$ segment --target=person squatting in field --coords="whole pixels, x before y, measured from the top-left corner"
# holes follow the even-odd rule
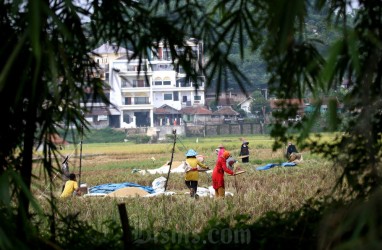
[[[69,180],[65,183],[65,186],[63,191],[60,197],[61,198],[65,198],[78,195],[81,195],[78,184],[76,180],[76,175],[73,173],[72,172],[69,176]]]
[[[215,168],[213,170],[212,177],[212,181],[213,187],[215,191],[215,197],[219,198],[220,197],[225,197],[224,173],[225,172],[231,175],[235,175],[233,171],[227,167],[227,163],[226,162],[227,160],[230,156],[230,152],[225,150],[222,156],[218,157]]]
[[[185,182],[186,186],[190,189],[190,196],[193,197],[198,198],[197,193],[196,195],[197,190],[199,177],[198,166],[199,166],[207,170],[209,169],[208,167],[196,158],[197,154],[197,152],[192,149],[189,149],[186,154],[186,162],[189,166],[189,167],[186,171],[185,178]]]

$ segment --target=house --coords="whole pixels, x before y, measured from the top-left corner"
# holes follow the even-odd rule
[[[100,78],[106,81],[109,81],[109,66],[110,62],[120,57],[128,54],[132,54],[132,52],[122,47],[118,47],[116,44],[107,42],[101,45],[97,48],[92,51],[91,52],[91,56],[96,63],[100,66]]]
[[[100,79],[105,82],[103,90],[107,98],[110,96],[110,85],[108,84],[109,78],[109,66],[110,62],[122,56],[133,53],[122,47],[119,47],[115,44],[113,44],[108,42],[101,45],[97,48],[90,52],[90,55],[96,64],[100,67],[92,72],[91,77]],[[115,127],[119,126],[119,119],[116,119],[120,114],[118,107],[106,106],[102,100],[96,100],[91,102],[83,103],[80,105],[85,106],[89,110],[84,115],[84,117],[90,124],[93,128]],[[92,89],[85,89],[85,93],[91,98],[93,93]]]
[[[206,104],[210,106],[215,106],[216,104],[216,108],[219,109],[225,106],[231,106],[235,105],[233,98],[225,97],[219,97],[219,99],[217,100],[214,98],[207,98],[207,94],[206,96]]]
[[[229,100],[231,103],[231,105],[242,101],[248,97],[246,92],[243,93],[240,89],[234,88],[220,89],[219,95],[217,96],[217,87],[215,86],[210,86],[206,91],[206,98],[209,102],[212,101],[216,100],[216,98],[219,97],[219,100]]]
[[[183,107],[181,110],[183,122],[189,122],[197,124],[205,124],[206,122],[210,122],[211,120],[212,111],[211,111],[205,107],[201,106],[195,106],[191,107]]]
[[[181,125],[182,119],[182,115],[180,111],[166,104],[165,104],[158,108],[154,108],[154,124],[155,126],[174,125]]]
[[[278,111],[283,109],[294,108],[296,109],[296,116],[292,117],[289,117],[288,120],[290,122],[297,122],[301,120],[305,113],[305,103],[303,99],[293,98],[295,99],[270,99],[270,105],[272,112]],[[267,118],[266,118],[265,122],[268,122],[269,117]]]
[[[238,107],[239,107],[243,110],[248,114],[252,113],[251,112],[251,104],[253,100],[253,98],[251,97],[249,97],[247,98],[239,103],[238,102]]]
[[[184,107],[201,106],[205,105],[204,92],[204,78],[202,74],[194,81],[188,78],[181,67],[175,67],[168,48],[163,43],[159,43],[154,48],[149,57],[141,60],[128,58],[128,56],[124,56],[116,59],[110,62],[109,73],[110,77],[109,81],[110,87],[110,102],[119,109],[120,113],[111,118],[116,120],[116,127],[153,127],[155,124],[154,120],[155,116],[154,111],[157,108],[162,108],[166,105],[178,111]],[[184,46],[189,47],[192,51],[196,59],[194,65],[196,70],[203,61],[202,45],[199,41],[192,39],[185,42]],[[195,92],[196,85],[200,88]],[[180,54],[182,48],[179,47]]]
[[[307,98],[305,105],[305,113],[313,113],[319,105],[319,109],[321,114],[324,114],[329,111],[328,110],[330,105],[334,105],[335,106],[338,113],[341,113],[343,109],[343,104],[340,103],[336,97],[325,97],[320,100],[308,99]]]
[[[212,113],[212,118],[215,122],[217,121],[225,123],[229,123],[236,122],[240,114],[234,110],[233,110],[231,106],[225,106]]]
[[[291,107],[296,108],[297,112],[297,114],[301,116],[301,118],[304,114],[305,107],[305,103],[303,99],[299,99],[295,98],[293,99],[270,99],[270,106],[273,111],[283,109],[289,108]]]
[[[97,103],[93,103],[94,106],[85,114],[85,120],[86,120],[95,128],[102,128],[109,127],[112,123],[112,122],[109,118],[116,115],[119,115],[120,113],[117,108],[111,107],[109,107],[105,106],[102,102],[102,105],[97,105]]]

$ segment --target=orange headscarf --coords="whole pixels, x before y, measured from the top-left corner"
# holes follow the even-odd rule
[[[222,157],[226,159],[229,158],[230,154],[230,152],[228,151],[224,151],[224,154],[223,152]]]

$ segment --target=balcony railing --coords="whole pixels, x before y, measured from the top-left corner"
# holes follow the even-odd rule
[[[156,65],[152,65],[152,70],[155,71],[172,71],[174,70],[174,66],[171,64],[154,64]]]
[[[152,103],[149,102],[144,102],[140,103],[124,103],[123,105],[129,106],[138,105],[147,105]]]

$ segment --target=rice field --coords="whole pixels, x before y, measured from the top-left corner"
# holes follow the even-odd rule
[[[220,201],[209,197],[201,197],[197,200],[190,197],[187,193],[183,174],[175,173],[170,174],[167,189],[176,193],[171,196],[119,198],[107,197],[77,197],[64,200],[57,199],[57,205],[62,215],[65,216],[78,213],[80,219],[88,222],[98,230],[109,230],[105,226],[104,221],[112,221],[120,225],[117,205],[125,202],[130,223],[135,230],[150,230],[156,232],[163,230],[175,230],[179,232],[197,232],[203,229],[212,218],[224,218],[234,223],[236,215],[244,214],[249,216],[248,224],[270,211],[287,211],[302,206],[307,199],[330,194],[336,179],[336,175],[330,163],[316,155],[311,155],[307,148],[302,151],[305,162],[295,167],[277,167],[264,171],[257,171],[256,167],[271,163],[279,163],[285,161],[283,149],[272,151],[273,140],[266,136],[248,136],[244,138],[249,141],[250,157],[250,163],[244,164],[239,162],[240,167],[247,172],[234,177],[225,175],[226,191],[234,194]],[[167,142],[155,144],[134,144],[130,142],[123,143],[91,144],[84,142],[82,147],[81,170],[81,183],[86,183],[88,187],[110,183],[130,182],[145,186],[151,186],[153,181],[160,176],[167,177],[167,174],[140,174],[132,170],[155,169],[170,161],[172,156],[173,142]],[[221,138],[179,138],[176,142],[172,161],[181,161],[185,159],[184,153],[191,147],[205,157],[205,164],[213,169],[216,159],[215,148],[220,144],[224,145],[234,157],[238,157],[241,144],[240,137],[230,137]],[[54,180],[53,186],[45,181],[40,166],[36,163],[35,171],[36,179],[32,191],[45,210],[49,209],[45,199],[51,192],[57,198],[60,194],[62,182],[59,175]],[[70,155],[69,165],[71,172],[79,174],[80,167],[79,146],[70,145],[61,151],[63,155]],[[200,173],[199,186],[207,188],[212,185],[211,176],[206,173]],[[328,135],[323,138],[328,139]]]

